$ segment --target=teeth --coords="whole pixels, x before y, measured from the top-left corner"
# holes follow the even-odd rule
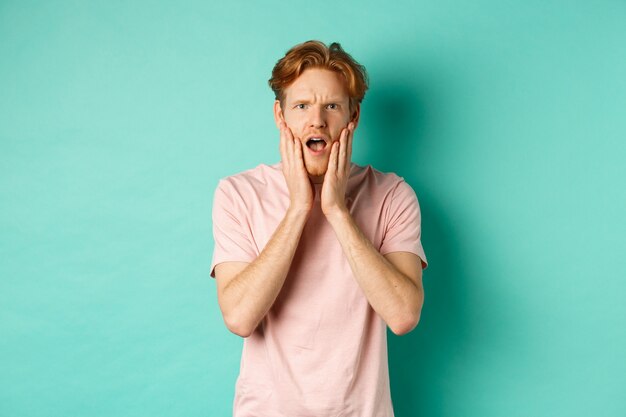
[[[315,151],[319,151],[325,148],[326,147],[326,143],[323,139],[319,138],[311,138],[307,141],[306,145],[311,149]]]

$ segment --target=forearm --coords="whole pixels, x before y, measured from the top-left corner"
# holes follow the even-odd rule
[[[226,322],[231,329],[237,329],[236,333],[245,337],[255,329],[274,303],[283,285],[289,269],[307,219],[307,212],[290,208],[258,257],[237,274],[222,290],[220,296],[220,305]]]
[[[403,334],[411,330],[418,323],[423,301],[423,290],[406,275],[401,272],[382,255],[363,234],[350,214],[346,210],[328,217],[356,279],[372,307],[396,334]]]

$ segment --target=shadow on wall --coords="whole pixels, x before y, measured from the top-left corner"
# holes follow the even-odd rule
[[[366,160],[379,170],[395,172],[404,178],[415,190],[419,200],[422,214],[422,242],[430,265],[424,273],[425,301],[419,326],[407,335],[399,337],[388,331],[389,359],[392,395],[395,413],[397,417],[444,415],[446,407],[447,381],[454,363],[469,346],[467,314],[468,306],[462,292],[469,277],[464,277],[462,265],[457,261],[462,250],[453,226],[447,219],[446,210],[429,180],[438,174],[422,167],[422,163],[428,159],[429,142],[438,139],[437,119],[443,119],[443,110],[432,104],[436,95],[414,81],[399,82],[381,79],[370,92],[364,103],[368,113],[367,119]]]

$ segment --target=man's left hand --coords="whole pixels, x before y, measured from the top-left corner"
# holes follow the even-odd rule
[[[348,212],[345,202],[345,197],[351,165],[352,144],[354,129],[354,123],[350,122],[347,127],[342,130],[339,140],[333,143],[329,159],[327,172],[325,174],[321,194],[321,207],[324,214],[328,217],[337,214]]]

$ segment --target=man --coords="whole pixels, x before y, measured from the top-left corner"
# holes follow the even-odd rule
[[[359,122],[360,105],[367,88],[366,71],[335,42],[328,47],[321,42],[311,41],[293,47],[275,66],[269,83],[275,93],[274,116],[280,132],[281,164],[264,165],[221,180],[215,193],[213,213],[215,248],[210,274],[217,279],[218,301],[228,330],[245,338],[234,403],[234,416],[393,417],[388,375],[386,325],[398,336],[412,330],[418,323],[423,302],[422,268],[428,266],[420,240],[420,210],[414,191],[401,177],[351,163],[353,134]],[[390,145],[393,138],[380,138]]]

